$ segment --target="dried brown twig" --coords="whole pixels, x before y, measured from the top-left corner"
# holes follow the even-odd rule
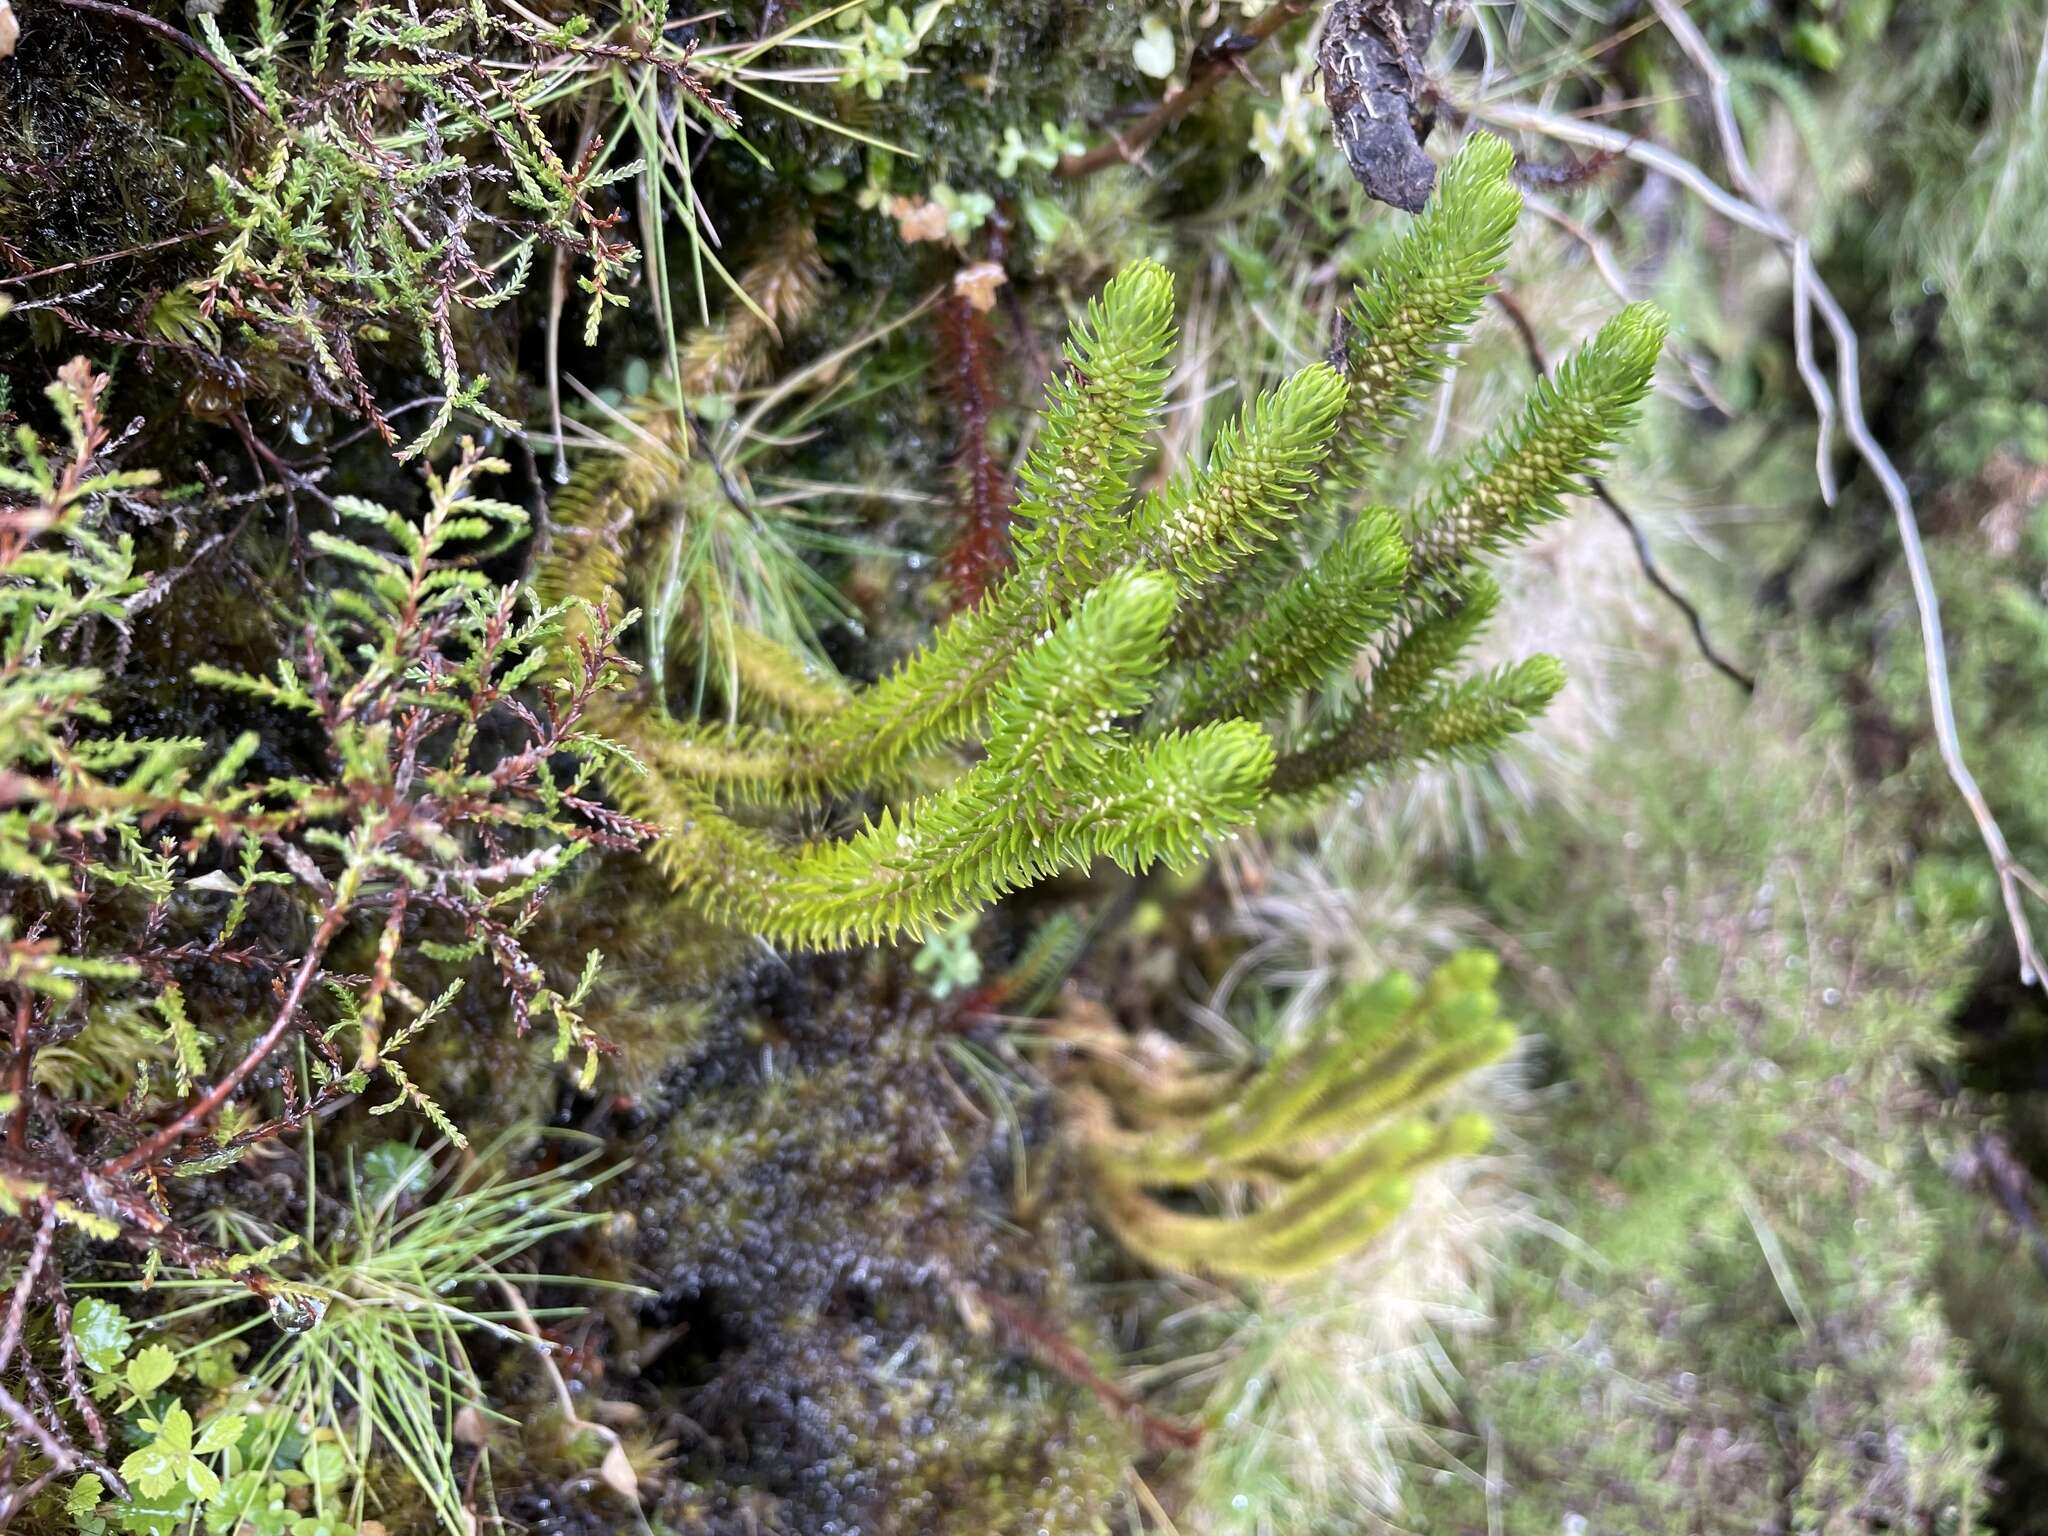
[[[1795,352],[1799,373],[1815,406],[1819,428],[1816,472],[1824,500],[1832,505],[1837,492],[1829,452],[1837,425],[1878,483],[1894,515],[1919,617],[1934,730],[1941,759],[1991,858],[2018,951],[2022,983],[2037,986],[2047,972],[2025,909],[2025,893],[2042,889],[2041,883],[2019,862],[1965,760],[1955,716],[1940,610],[1910,491],[1865,418],[1859,384],[1860,340],[1845,311],[1816,269],[1809,242],[1773,208],[1751,165],[1729,90],[1729,76],[1702,33],[1674,0],[1651,0],[1657,15],[1705,77],[1719,145],[1736,192],[1724,187],[1692,160],[1662,145],[1610,127],[1519,102],[1487,101],[1460,104],[1467,116],[1496,128],[1542,136],[1580,147],[1617,153],[1647,169],[1669,177],[1717,215],[1774,243],[1791,261]],[[1832,388],[1814,353],[1814,319],[1817,314],[1834,344],[1837,377]]]

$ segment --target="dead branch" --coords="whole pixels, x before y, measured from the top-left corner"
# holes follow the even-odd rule
[[[1692,160],[1662,145],[1606,126],[1518,102],[1484,100],[1464,107],[1472,119],[1509,131],[1536,134],[1588,149],[1616,151],[1637,164],[1670,178],[1717,215],[1774,243],[1792,262],[1795,348],[1800,372],[1819,419],[1818,475],[1824,499],[1832,504],[1836,491],[1827,453],[1837,420],[1856,455],[1877,480],[1894,515],[1920,621],[1934,731],[1944,767],[1971,815],[1992,862],[2019,952],[2021,981],[2040,985],[2045,968],[2024,907],[2025,890],[2038,883],[2013,855],[2004,833],[1964,758],[1955,717],[1940,610],[1910,491],[1865,418],[1860,389],[1860,341],[1846,313],[1814,266],[1809,242],[1769,205],[1750,165],[1728,90],[1728,78],[1705,38],[1672,0],[1652,0],[1675,39],[1707,76],[1720,147],[1740,193],[1728,191]],[[1813,319],[1817,313],[1836,350],[1836,379],[1832,389],[1813,352]]]
[[[1435,167],[1422,148],[1434,124],[1434,113],[1423,104],[1429,93],[1422,58],[1434,36],[1440,0],[1335,0],[1326,17],[1317,55],[1333,132],[1354,176],[1370,197],[1410,213],[1420,213],[1436,183]]]

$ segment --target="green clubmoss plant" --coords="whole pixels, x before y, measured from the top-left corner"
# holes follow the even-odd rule
[[[1173,284],[1163,267],[1143,261],[1118,274],[1075,326],[1020,479],[1014,569],[873,687],[720,728],[623,705],[605,726],[633,743],[648,772],[613,771],[608,782],[629,811],[666,829],[655,854],[676,885],[707,914],[789,945],[820,947],[913,936],[1056,872],[1106,857],[1124,867],[1184,867],[1279,796],[1302,805],[1424,759],[1490,752],[1537,713],[1563,682],[1558,665],[1543,657],[1463,680],[1441,678],[1486,590],[1475,562],[1540,526],[1628,426],[1661,347],[1663,321],[1644,305],[1620,313],[1437,493],[1406,515],[1356,503],[1376,443],[1401,417],[1485,294],[1518,208],[1505,144],[1474,138],[1391,262],[1353,300],[1336,364],[1312,364],[1246,406],[1198,466],[1139,496],[1134,489],[1159,414],[1173,337]],[[546,600],[574,597],[619,612],[618,524],[641,514],[632,452],[573,486],[556,540],[535,578]],[[848,839],[792,844],[745,813],[801,806],[877,794],[885,806]],[[1359,673],[1334,707],[1312,707],[1328,685]],[[1183,613],[1206,610],[1216,621],[1182,625]],[[1307,570],[1292,550],[1325,551]],[[962,747],[978,756],[946,777]]]
[[[1423,986],[1399,972],[1345,994],[1326,1011],[1308,1040],[1251,1073],[1166,1071],[1143,1067],[1118,1032],[1080,1036],[1087,1076],[1067,1093],[1098,1213],[1131,1252],[1162,1269],[1283,1280],[1316,1270],[1373,1240],[1408,1206],[1414,1175],[1435,1162],[1484,1150],[1492,1132],[1483,1115],[1430,1116],[1428,1105],[1461,1078],[1501,1057],[1514,1045],[1514,1030],[1499,1018],[1492,956],[1466,951],[1442,965]],[[1196,1189],[1257,1191],[1256,1207],[1233,1215],[1193,1215],[1166,1203],[1165,1193]]]

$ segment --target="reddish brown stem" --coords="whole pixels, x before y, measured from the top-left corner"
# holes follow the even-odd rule
[[[322,913],[321,921],[289,987],[275,1021],[238,1064],[208,1092],[167,1125],[101,1169],[103,1176],[116,1177],[153,1162],[214,1114],[280,1044],[293,1027],[306,992],[318,972],[323,955],[347,916],[346,905],[332,901]]]
[[[52,1302],[64,1385],[74,1406],[83,1419],[96,1450],[104,1455],[108,1446],[106,1429],[102,1418],[92,1400],[83,1375],[81,1355],[73,1329],[73,1309],[59,1274],[53,1269],[48,1278],[48,1289]]]
[[[1094,1394],[1110,1411],[1135,1423],[1151,1449],[1193,1450],[1199,1446],[1204,1435],[1199,1426],[1185,1424],[1152,1412],[1137,1398],[1101,1375],[1080,1348],[1049,1322],[1021,1303],[977,1287],[969,1287],[973,1301],[997,1317],[1041,1362]]]
[[[946,558],[946,569],[955,611],[974,605],[1007,564],[1010,494],[1006,476],[990,445],[990,424],[995,402],[988,357],[992,346],[988,315],[957,291],[940,304],[940,322],[945,378],[954,402],[960,437],[957,460],[963,503],[963,525]]]

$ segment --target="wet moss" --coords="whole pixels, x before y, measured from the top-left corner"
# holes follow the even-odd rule
[[[90,260],[93,266],[39,280],[33,298],[66,297],[64,311],[90,327],[122,335],[146,335],[149,309],[160,293],[206,268],[210,250],[196,235],[215,216],[204,168],[227,128],[216,85],[203,67],[117,21],[46,5],[21,11],[21,34],[12,56],[0,62],[0,262],[10,276]],[[39,312],[32,336],[47,347],[77,346],[72,326],[52,309]]]
[[[1095,1532],[1105,1527],[1133,1440],[1085,1388],[1043,1370],[997,1336],[971,1300],[979,1290],[1008,1296],[1101,1346],[1100,1323],[1086,1315],[1075,1287],[1093,1242],[1072,1191],[1047,1192],[1028,1215],[1011,1208],[1008,1159],[1016,1153],[948,1075],[941,1017],[880,958],[759,967],[727,988],[700,1049],[678,1068],[649,1112],[635,1167],[612,1186],[635,1267],[659,1295],[627,1313],[615,1308],[620,1358],[638,1361],[641,1385],[681,1447],[662,1514],[681,1530],[719,1533],[761,1530],[831,1536],[878,1530]]]
[[[906,60],[912,73],[875,102],[856,89],[791,87],[789,100],[827,123],[897,146],[905,153],[885,157],[849,134],[758,103],[747,103],[745,133],[767,164],[740,153],[713,154],[706,162],[710,201],[730,229],[767,229],[795,201],[816,225],[826,259],[867,292],[916,292],[954,265],[943,249],[900,241],[893,221],[859,205],[853,193],[875,173],[893,193],[921,197],[935,183],[979,191],[1008,206],[1027,188],[1027,173],[1001,175],[998,155],[1008,128],[1035,140],[1045,122],[1083,133],[1157,94],[1157,84],[1140,76],[1129,60],[1140,14],[1133,9],[1065,0],[1036,4],[1010,0],[957,0],[938,15],[917,51]],[[729,33],[759,34],[762,7],[736,9]],[[821,35],[841,40],[828,21]]]

